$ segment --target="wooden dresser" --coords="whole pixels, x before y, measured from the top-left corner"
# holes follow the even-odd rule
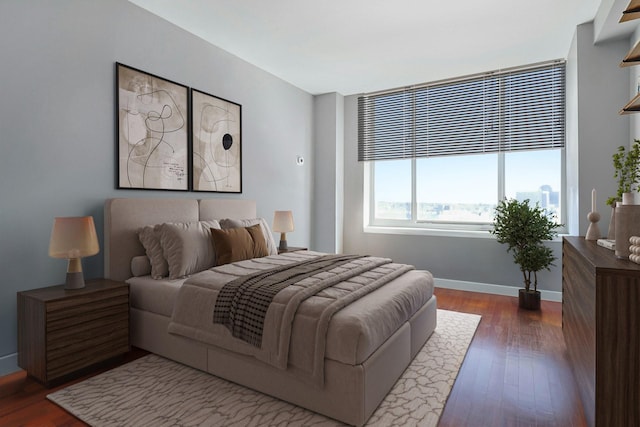
[[[564,237],[563,242],[563,332],[569,356],[589,426],[606,427],[640,426],[640,265],[616,258],[613,251],[598,246],[595,241],[586,241],[581,237]]]
[[[86,288],[65,291],[64,285],[19,292],[17,296],[18,318],[18,364],[31,376],[48,386],[67,380],[99,363],[123,354],[129,351],[129,289],[126,283],[100,279],[86,282]]]

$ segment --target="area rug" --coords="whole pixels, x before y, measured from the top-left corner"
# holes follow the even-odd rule
[[[249,426],[343,426],[344,424],[310,411],[161,357],[151,354],[48,395],[49,399],[92,426]],[[438,324],[436,330],[368,421],[366,426],[436,426],[461,365],[480,321],[481,316],[438,309]]]

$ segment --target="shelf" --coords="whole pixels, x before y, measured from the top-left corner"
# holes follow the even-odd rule
[[[627,114],[636,113],[640,112],[640,93],[638,93],[625,105],[619,113],[620,114]]]
[[[640,41],[635,44],[635,45],[627,54],[623,59],[621,63],[620,62],[620,67],[624,67],[636,65],[640,64]]]
[[[640,18],[640,0],[631,0],[627,7],[623,12],[623,14],[619,21],[620,23],[629,21]]]

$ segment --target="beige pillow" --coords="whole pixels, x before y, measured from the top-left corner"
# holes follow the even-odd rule
[[[243,260],[267,256],[268,252],[265,239],[259,224],[248,227],[243,227],[224,229],[219,230],[215,229],[211,229],[211,235],[216,255],[216,264],[221,265]]]
[[[228,229],[242,227],[247,227],[260,224],[261,230],[264,236],[268,252],[268,255],[278,255],[278,247],[275,242],[273,235],[267,221],[263,218],[256,218],[252,219],[224,219],[220,220],[221,229]]]
[[[211,238],[211,229],[220,229],[219,221],[203,221],[183,223],[165,223],[160,226],[160,240],[164,256],[167,261],[170,279],[178,279],[207,269],[216,265],[215,254]]]
[[[155,279],[159,279],[168,275],[169,271],[167,262],[163,254],[163,251],[160,240],[160,233],[159,229],[160,225],[156,225],[154,226],[146,226],[139,229],[138,234],[139,239],[144,248],[151,265],[151,276]]]
[[[145,255],[137,256],[132,258],[131,263],[131,271],[133,276],[136,277],[150,275],[152,270],[149,257]]]

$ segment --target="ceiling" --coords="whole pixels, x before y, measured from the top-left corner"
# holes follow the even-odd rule
[[[225,50],[312,94],[336,92],[346,95],[386,89],[566,57],[577,24],[593,20],[601,0],[540,0],[516,3],[512,0],[332,0],[312,1],[288,0],[128,0]]]

